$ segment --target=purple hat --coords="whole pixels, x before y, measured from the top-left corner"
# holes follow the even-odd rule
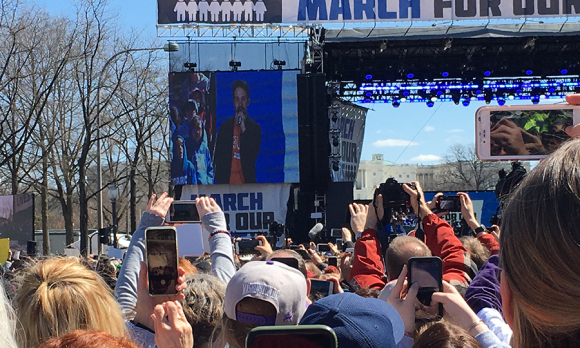
[[[310,305],[301,320],[299,325],[312,325],[317,324],[326,325],[332,328],[336,334],[339,347],[360,348],[395,348],[404,335],[404,324],[399,314],[389,303],[373,298],[364,298],[358,295],[350,293],[341,293],[328,296]]]

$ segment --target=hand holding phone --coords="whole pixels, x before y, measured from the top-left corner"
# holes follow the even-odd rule
[[[458,212],[460,212],[462,207],[461,205],[461,201],[459,196],[455,195],[456,196],[440,196],[437,198],[436,207],[439,211]]]
[[[174,295],[178,293],[176,287],[178,280],[178,261],[177,238],[177,230],[173,227],[169,227],[164,226],[160,227],[150,227],[145,230],[146,258],[147,266],[147,274],[149,286],[149,293],[151,296]]]
[[[329,281],[311,279],[311,293],[316,293],[322,295],[322,297],[325,297],[334,293],[334,286],[333,282]]]
[[[173,201],[167,214],[165,218],[166,222],[171,223],[187,223],[200,222],[200,217],[196,205],[195,201]]]
[[[457,325],[465,329],[468,329],[470,324],[480,319],[477,315],[466,302],[456,288],[443,280],[443,292],[435,292],[432,296],[432,300],[434,303],[438,303],[444,307],[446,314],[446,319],[452,323]]]
[[[408,271],[407,278],[409,284],[416,284],[419,286],[417,296],[417,300],[424,306],[429,308],[432,304],[432,297],[433,293],[443,291],[442,278],[442,260],[438,257],[411,257],[408,261]],[[443,316],[443,307],[440,305],[438,309],[438,313],[432,313],[427,308],[425,309],[429,314]]]
[[[235,242],[235,247],[236,253],[237,255],[256,254],[260,252],[255,249],[256,246],[261,246],[262,244],[262,240],[247,239],[243,239]]]

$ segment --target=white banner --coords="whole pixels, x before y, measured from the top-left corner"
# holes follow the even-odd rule
[[[282,224],[285,224],[287,209],[287,204],[290,192],[291,184],[246,184],[242,185],[191,185],[183,186],[181,200],[193,200],[199,196],[209,196],[215,199],[225,213],[228,224],[228,230],[238,234],[262,232],[268,232],[270,224],[275,221]]]
[[[340,154],[340,159],[338,162],[338,171],[333,170],[332,160],[330,164],[330,170],[333,182],[354,182],[356,179],[363,144],[366,119],[367,109],[348,102],[341,101],[337,99],[332,102],[332,106],[329,108],[330,128],[341,132],[337,134],[330,134],[329,139],[332,149],[332,154]],[[339,137],[338,149],[333,145],[335,135]]]
[[[211,23],[216,24],[239,23],[259,24],[264,23],[288,23],[365,22],[378,22],[431,20],[499,19],[557,17],[577,16],[580,12],[580,0],[282,0],[207,0],[158,0],[158,24],[187,23]]]
[[[303,22],[312,23],[337,22],[374,22],[430,20],[502,19],[556,17],[564,17],[580,14],[580,0],[365,0],[284,0],[282,7],[282,23],[299,23]]]

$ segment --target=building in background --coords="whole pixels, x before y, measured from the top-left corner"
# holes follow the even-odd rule
[[[478,160],[473,160],[450,162],[432,165],[408,164],[397,164],[384,160],[384,154],[372,154],[372,160],[361,160],[357,174],[357,178],[354,187],[354,200],[372,199],[375,187],[392,177],[400,183],[407,183],[415,180],[420,182],[424,191],[480,191],[494,189],[498,179],[498,173],[502,168],[509,172],[511,168],[511,162],[482,162]],[[523,162],[525,169],[530,171],[530,162]]]

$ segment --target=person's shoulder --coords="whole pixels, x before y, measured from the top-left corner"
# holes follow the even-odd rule
[[[259,129],[261,129],[261,126],[255,121],[251,118],[249,116],[246,120],[247,126],[252,127]]]

